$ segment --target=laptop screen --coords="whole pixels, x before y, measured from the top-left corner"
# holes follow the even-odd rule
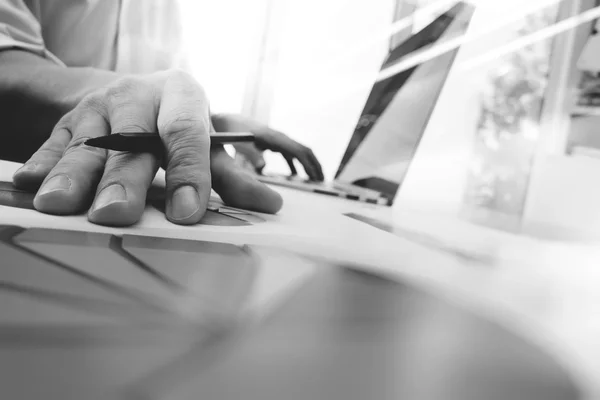
[[[408,164],[413,157],[453,62],[458,49],[454,49],[392,76],[375,83],[368,98],[342,159],[336,175],[336,180],[349,183],[378,191],[391,203],[406,175]],[[431,45],[465,33],[473,11],[473,6],[459,2],[420,31],[393,49],[382,65],[381,70],[393,66],[415,51],[422,50]]]

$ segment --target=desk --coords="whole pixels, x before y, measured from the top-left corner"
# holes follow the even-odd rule
[[[596,393],[592,384],[599,368],[597,297],[591,295],[600,284],[596,265],[584,263],[592,249],[567,247],[498,233],[448,220],[434,219],[420,224],[417,215],[400,222],[391,210],[294,191],[280,190],[287,203],[279,216],[264,216],[268,223],[226,230],[199,226],[192,229],[164,228],[164,218],[151,209],[135,233],[275,246],[321,259],[322,270],[266,323],[222,346],[227,350],[190,382],[204,383],[200,389],[186,381],[171,391],[168,383],[151,386],[162,381],[150,371],[148,380],[153,397],[163,393],[168,398],[191,398],[202,390],[218,398],[241,393],[264,398],[309,394],[306,398],[377,398],[377,389],[383,398],[479,398],[495,398],[522,398],[567,399]],[[385,218],[411,229],[420,228],[445,240],[454,239],[454,243],[492,254],[496,262],[490,265],[470,264],[449,253],[381,230],[342,215],[351,211]],[[87,372],[71,364],[71,380],[91,383],[118,377],[101,349],[74,360],[83,366],[96,359],[104,376],[76,377]],[[37,215],[26,223],[59,226],[70,218]],[[34,358],[17,357],[22,372],[32,369]],[[85,230],[119,234],[120,230],[83,224]],[[566,269],[565,261],[576,262],[578,275]],[[173,344],[181,354],[197,354],[191,349]],[[370,272],[367,274],[350,273],[339,265]],[[271,223],[279,227],[270,233],[264,227]],[[15,372],[9,364],[3,364],[4,372]],[[5,218],[20,221],[16,212]],[[393,278],[385,281],[371,274]],[[281,379],[273,378],[276,372],[281,373]],[[199,370],[191,366],[188,373]],[[1,171],[10,174],[10,167]]]
[[[556,361],[533,346],[497,325],[408,285],[396,283],[359,272],[340,268],[324,269],[263,325],[227,345],[220,357],[209,366],[204,365],[201,373],[195,373],[201,354],[190,358],[187,365],[179,367],[188,372],[185,380],[167,382],[159,376],[150,376],[138,398],[151,399],[191,400],[199,398],[220,399],[327,399],[504,400],[509,399],[552,400],[581,398],[578,390]]]
[[[287,205],[283,212],[305,209],[318,203],[319,220],[331,230],[335,227],[336,239],[322,246],[314,242],[309,245],[295,244],[308,252],[317,248],[322,255],[361,269],[367,266],[368,270],[409,284],[440,296],[454,304],[462,304],[488,317],[548,351],[573,373],[592,399],[598,394],[600,347],[596,339],[600,334],[600,295],[600,272],[597,267],[600,253],[595,246],[582,243],[565,243],[512,234],[474,225],[443,214],[426,215],[409,209],[402,210],[362,205],[349,201],[278,189],[284,196]],[[465,251],[492,256],[493,261],[486,265],[476,265],[432,246],[425,245],[405,234],[406,231],[423,234]],[[340,215],[353,212],[375,218],[404,232],[401,236],[392,235],[363,223]],[[337,210],[338,219],[334,223],[331,216]]]

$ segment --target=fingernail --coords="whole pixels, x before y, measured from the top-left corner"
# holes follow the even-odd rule
[[[39,191],[37,195],[40,196],[46,195],[53,192],[60,191],[65,191],[70,190],[71,186],[71,181],[68,176],[60,174],[55,176],[45,183]]]
[[[37,166],[37,164],[32,162],[30,163],[26,163],[15,172],[15,175],[20,173],[27,172],[33,172],[36,170]]]
[[[114,184],[105,188],[97,195],[91,210],[91,214],[113,204],[127,202],[127,195],[125,190],[123,186],[119,184]]]
[[[200,207],[200,200],[197,191],[191,186],[183,186],[175,190],[169,204],[169,217],[173,220],[184,220],[190,217],[198,211]]]

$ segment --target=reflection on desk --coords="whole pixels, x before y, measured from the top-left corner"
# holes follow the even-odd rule
[[[289,253],[230,244],[126,235],[121,237],[115,235],[0,225],[0,383],[2,398],[19,399],[120,399],[126,397],[122,390],[158,368],[186,354],[200,344],[226,331],[239,320],[255,323],[265,317],[288,294],[303,283],[313,270],[311,263]]]
[[[547,400],[578,399],[579,392],[565,372],[552,358],[502,327],[414,288],[343,268],[324,268],[264,325],[224,340],[217,355],[203,348],[159,374],[153,374],[136,390],[134,398],[184,400],[207,399],[326,399],[505,400],[510,399]],[[207,358],[212,358],[212,365],[206,366]],[[171,371],[178,371],[182,376],[175,377]]]

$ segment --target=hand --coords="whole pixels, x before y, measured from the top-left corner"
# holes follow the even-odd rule
[[[239,144],[235,145],[236,150],[243,154],[254,166],[259,173],[265,165],[261,152],[263,150],[269,150],[281,153],[285,159],[293,175],[298,174],[294,165],[294,159],[298,159],[311,180],[322,181],[324,178],[321,166],[312,150],[291,139],[287,135],[244,117],[236,115],[219,115],[212,118],[217,131],[224,132],[240,132],[249,131],[255,135],[255,144]]]
[[[194,224],[200,220],[207,207],[212,185],[227,204],[237,207],[272,213],[280,209],[282,201],[279,195],[237,167],[221,146],[211,149],[209,133],[212,129],[208,103],[203,89],[186,73],[169,71],[140,77],[123,78],[89,95],[59,121],[49,138],[21,169],[16,172],[13,179],[16,186],[22,188],[40,188],[34,200],[34,205],[38,211],[54,214],[76,214],[92,205],[88,212],[88,219],[93,223],[118,226],[131,225],[140,219],[145,207],[147,191],[160,165],[166,169],[166,217],[172,222],[179,224]],[[158,132],[164,145],[164,160],[159,160],[157,155],[146,153],[135,154],[110,151],[84,146],[87,139],[119,132],[140,132]]]

